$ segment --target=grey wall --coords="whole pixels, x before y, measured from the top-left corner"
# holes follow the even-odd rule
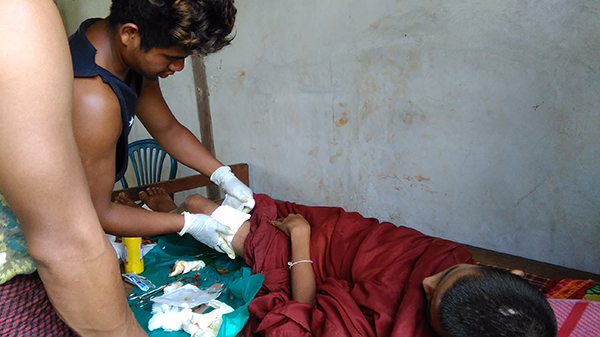
[[[598,273],[600,269],[600,100],[598,93],[600,62],[600,2],[559,0],[455,1],[383,1],[331,0],[277,1],[238,1],[237,35],[232,46],[206,59],[217,156],[223,163],[249,162],[252,190],[278,198],[313,205],[334,205],[384,220],[413,227],[426,233],[474,245]],[[184,72],[164,82],[168,102],[191,101],[173,109],[191,125],[196,117],[191,72]],[[189,128],[197,132],[197,123]]]
[[[67,33],[70,34],[74,32],[82,21],[91,17],[104,17],[108,15],[111,2],[110,0],[96,0],[92,1],[84,0],[54,0],[61,14]]]
[[[426,233],[500,251],[600,273],[600,100],[598,93],[600,62],[600,2],[596,1],[356,1],[257,1],[238,2],[237,36],[232,47],[207,58],[213,118],[218,155],[225,162],[244,161],[250,162],[252,188],[277,198],[315,205],[334,205],[399,224],[409,225]]]

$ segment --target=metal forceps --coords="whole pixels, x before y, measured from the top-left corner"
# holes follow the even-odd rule
[[[136,307],[141,308],[149,304],[148,300],[166,287],[176,282],[182,281],[185,277],[181,277],[171,282],[165,284],[159,287],[142,294],[129,294],[127,298],[130,301],[137,301],[135,305]]]

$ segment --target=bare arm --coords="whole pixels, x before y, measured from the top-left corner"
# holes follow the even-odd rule
[[[144,336],[144,332],[136,321],[125,299],[115,253],[107,240],[96,217],[73,136],[71,117],[72,91],[72,70],[66,36],[58,11],[52,1],[7,0],[0,3],[0,63],[3,67],[0,87],[0,187],[20,221],[27,241],[29,251],[35,262],[50,299],[60,316],[77,332],[83,336]]]
[[[269,222],[282,231],[290,237],[291,243],[291,262],[294,262],[311,259],[310,252],[310,235],[311,231],[310,224],[301,215],[291,214],[284,219],[280,219]],[[296,264],[291,267],[291,278],[292,298],[303,303],[316,304],[316,284],[312,264],[305,262]]]
[[[177,160],[185,165],[194,169],[205,175],[209,176],[218,168],[224,165],[216,159],[187,128],[180,124],[173,115],[166,103],[163,97],[160,89],[158,80],[149,80],[145,79],[144,87],[139,99],[136,114],[149,132],[165,150]]]
[[[101,223],[105,231],[112,234],[126,236],[151,236],[179,231],[183,226],[184,220],[182,215],[155,212],[151,212],[122,205],[111,202],[111,193],[114,187],[116,154],[117,141],[121,133],[122,127],[120,107],[118,100],[111,88],[98,77],[91,78],[76,78],[74,88],[73,121],[76,141],[89,185],[93,203]]]

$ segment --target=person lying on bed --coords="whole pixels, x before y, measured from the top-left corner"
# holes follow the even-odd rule
[[[423,316],[428,317],[435,331],[444,336],[556,336],[556,325],[553,311],[542,294],[525,280],[515,274],[463,263],[473,261],[465,246],[450,241],[429,237],[412,229],[364,218],[356,213],[348,213],[339,208],[327,207],[311,207],[282,202],[275,202],[266,196],[256,196],[260,203],[251,220],[243,225],[234,238],[232,245],[237,254],[243,256],[255,272],[264,272],[266,285],[251,305],[253,333],[260,331],[270,335],[283,331],[319,335],[334,333],[345,335],[426,336],[432,334]],[[187,205],[209,214],[217,208],[198,197],[198,205],[188,201]],[[274,285],[285,286],[284,291],[278,290]],[[325,322],[336,323],[332,328]]]
[[[246,331],[247,335],[293,336],[431,336],[436,332],[442,336],[556,336],[556,318],[543,294],[522,278],[523,271],[505,272],[475,265],[471,255],[464,245],[450,241],[425,235],[413,229],[363,217],[359,214],[334,207],[314,207],[275,201],[265,195],[255,194],[256,205],[248,222],[244,221],[231,242],[236,255],[242,256],[255,273],[262,272],[265,277],[264,285],[249,306],[251,317]],[[192,195],[178,208],[161,188],[153,188],[139,194],[148,205],[164,211],[187,211],[215,216],[218,205],[198,195]]]
[[[251,318],[248,333],[275,335],[286,333],[297,335],[343,335],[428,336],[433,334],[426,318],[430,320],[434,329],[442,336],[502,336],[492,328],[500,326],[505,335],[552,336],[556,334],[556,325],[553,312],[539,291],[517,275],[464,263],[472,262],[470,254],[463,245],[445,240],[427,236],[409,228],[383,223],[332,207],[312,207],[274,201],[263,195],[256,195],[257,204],[250,220],[242,225],[232,240],[232,247],[255,271],[265,274],[265,285],[250,306]],[[140,193],[146,203],[163,211],[186,211],[213,214],[217,205],[199,196],[190,196],[179,209],[159,188]],[[497,292],[504,290],[507,296],[482,301],[490,291]],[[496,314],[496,318],[472,312],[481,312],[487,308]],[[293,263],[288,273],[287,262],[309,260],[314,262]],[[527,328],[534,330],[529,334],[517,332]]]
[[[246,331],[246,335],[291,336],[431,336],[436,332],[442,336],[556,336],[556,324],[554,313],[542,293],[518,275],[521,271],[505,272],[474,265],[471,255],[464,245],[425,235],[413,229],[363,217],[359,214],[334,207],[314,207],[275,201],[265,195],[255,194],[256,205],[249,220],[243,223],[233,238],[232,245],[236,254],[243,257],[254,272],[262,272],[265,277],[264,285],[249,306],[251,316]],[[180,210],[214,215],[219,206],[197,194],[187,198]],[[151,203],[161,199],[161,189],[152,189],[144,196]],[[162,202],[163,211],[171,211],[176,205]]]

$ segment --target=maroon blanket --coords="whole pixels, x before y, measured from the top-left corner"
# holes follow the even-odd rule
[[[382,222],[334,207],[314,207],[285,202],[276,202],[266,195],[256,195],[256,206],[253,212],[251,229],[245,243],[245,259],[255,273],[262,272],[265,277],[263,286],[250,305],[250,320],[246,335],[289,336],[434,336],[425,316],[425,299],[421,283],[424,278],[458,263],[472,262],[471,255],[462,244],[428,236],[410,228],[396,226],[388,222]],[[291,300],[290,295],[289,270],[287,266],[290,255],[290,242],[287,236],[267,223],[272,219],[286,216],[291,213],[302,214],[312,226],[311,239],[311,255],[317,286],[317,307]]]

